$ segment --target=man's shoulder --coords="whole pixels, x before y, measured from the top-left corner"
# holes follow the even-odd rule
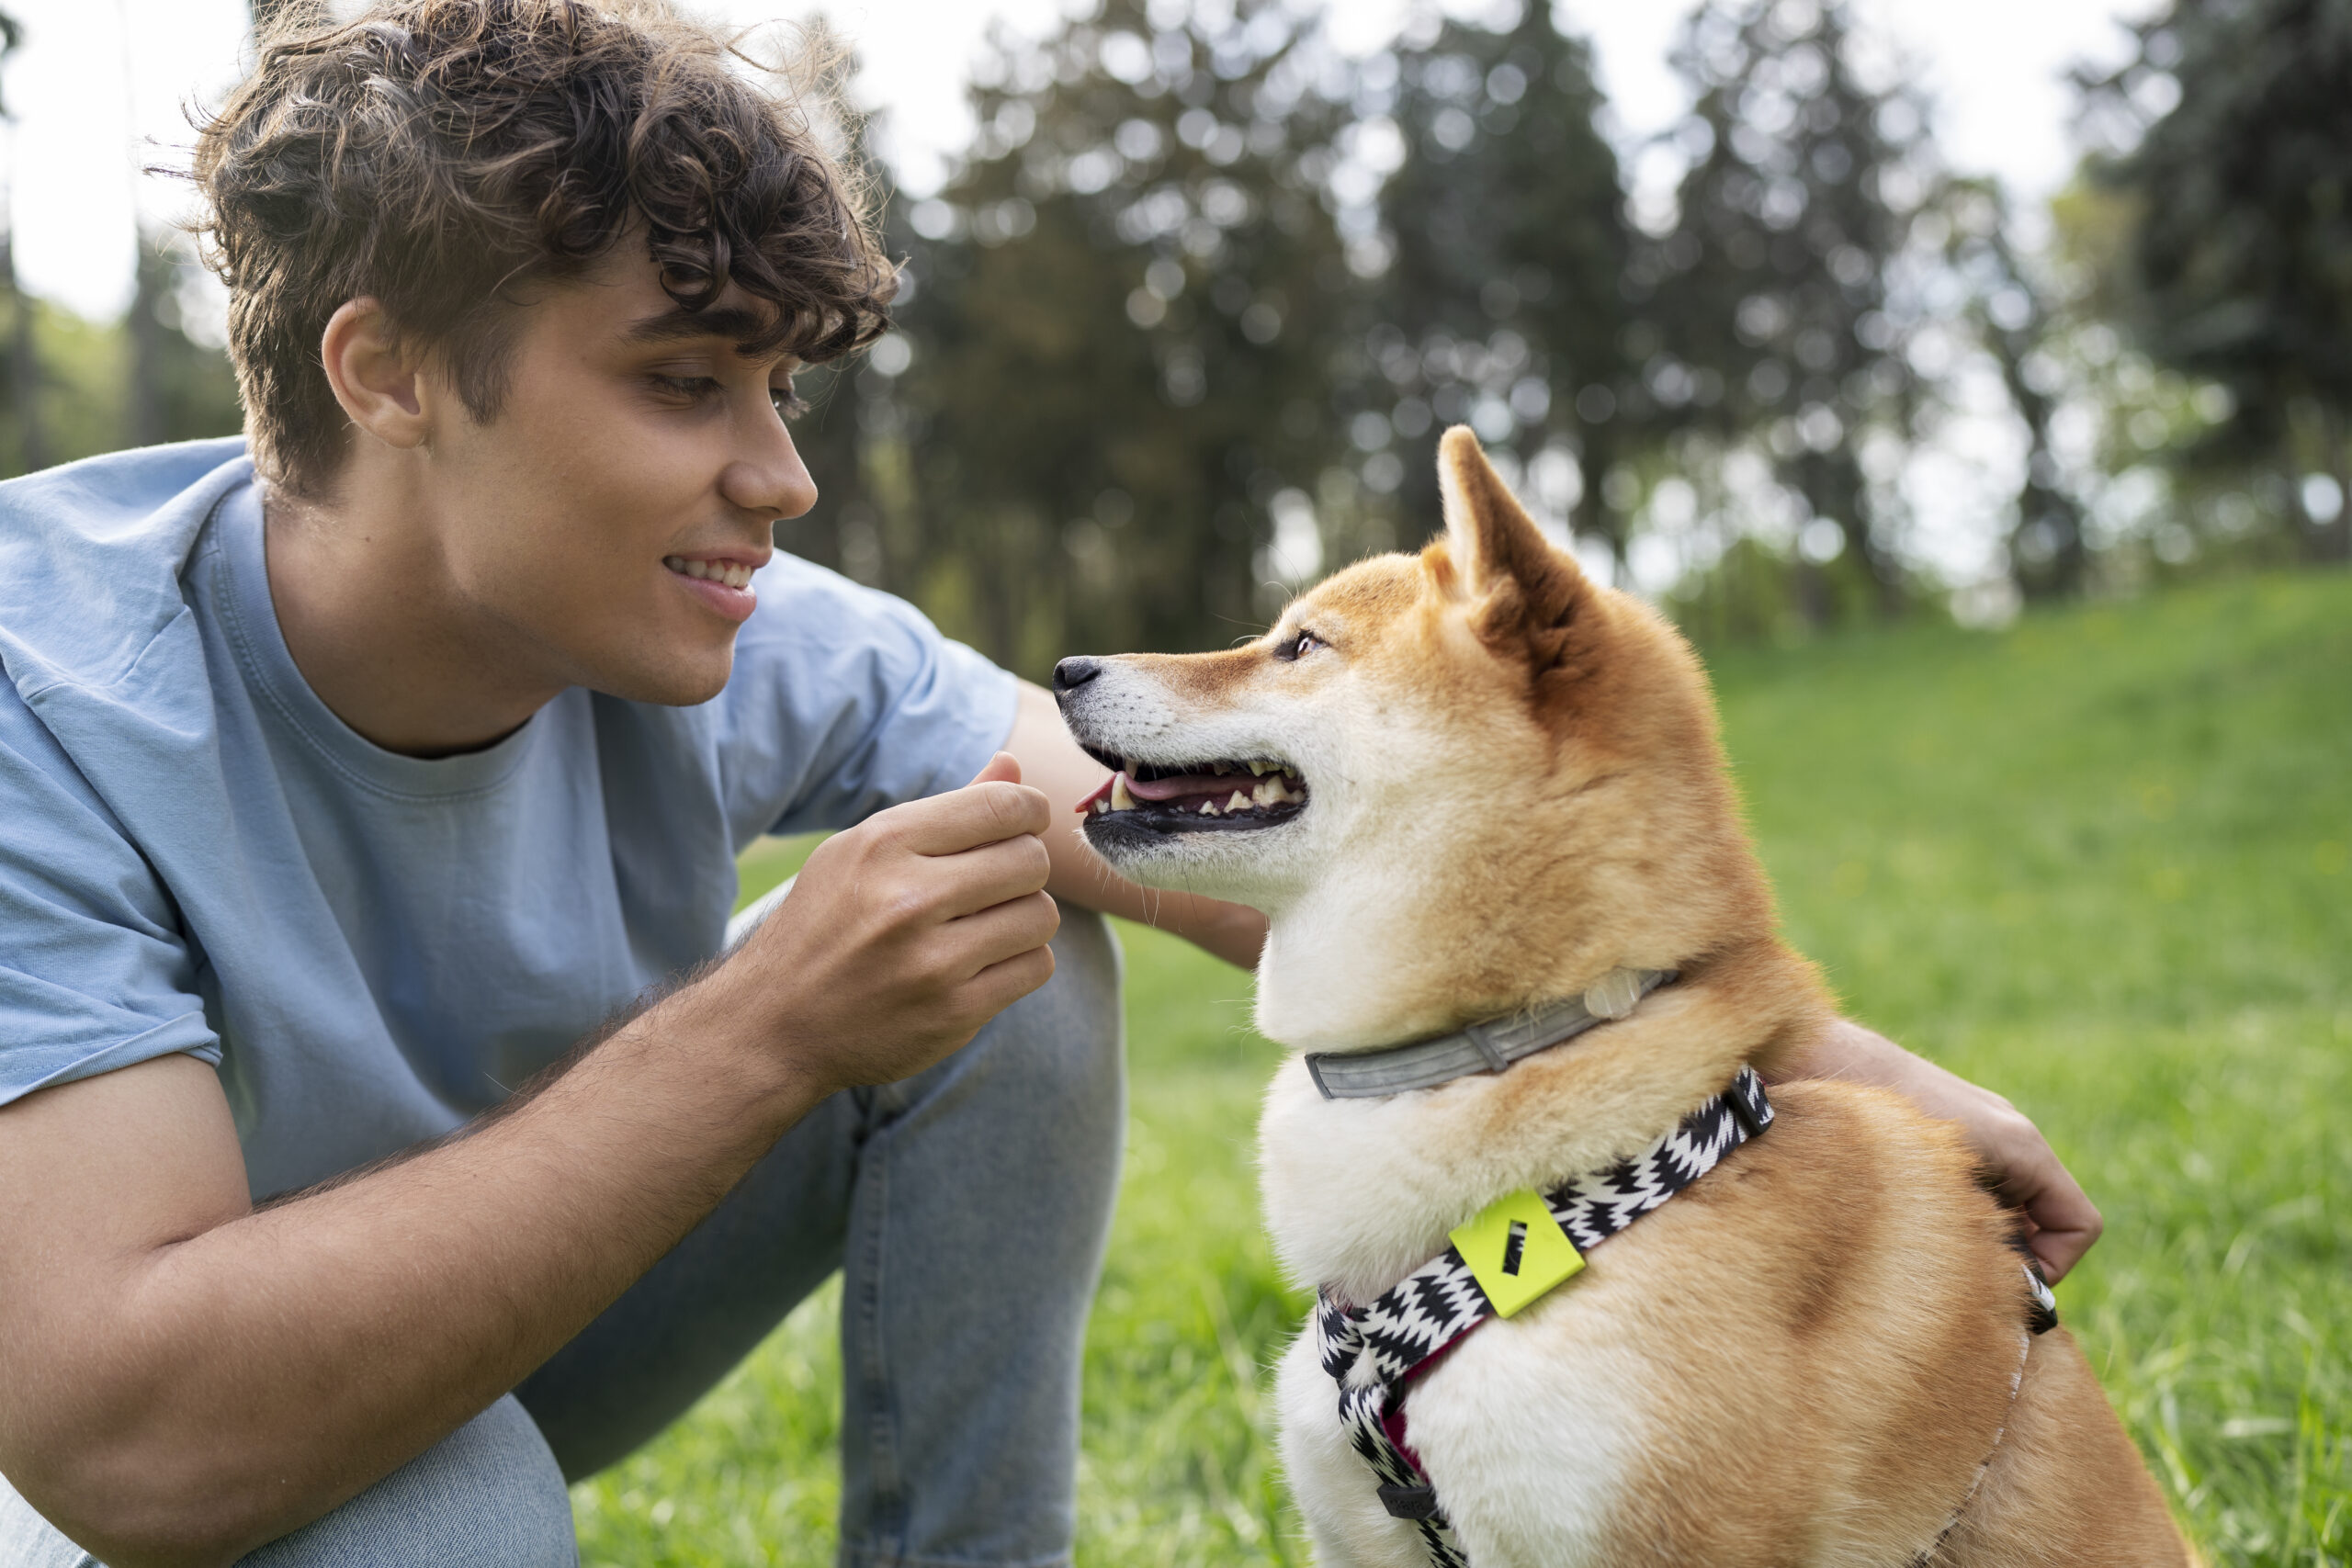
[[[11,683],[26,697],[56,683],[106,688],[119,682],[149,644],[186,609],[179,574],[220,499],[251,481],[252,469],[242,437],[107,454],[0,483],[0,661]]]

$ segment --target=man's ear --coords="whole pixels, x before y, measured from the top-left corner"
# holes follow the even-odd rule
[[[1439,466],[1447,547],[1456,591],[1479,605],[1474,625],[1488,643],[1523,642],[1538,673],[1558,666],[1566,658],[1566,637],[1579,609],[1588,602],[1592,589],[1570,553],[1547,541],[1490,464],[1472,431],[1455,425],[1440,441]]]
[[[430,431],[426,390],[419,359],[393,331],[389,318],[376,299],[363,298],[345,301],[332,316],[321,341],[322,364],[337,401],[356,429],[397,448],[413,448],[424,444]]]

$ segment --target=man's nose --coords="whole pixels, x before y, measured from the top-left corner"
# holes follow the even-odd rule
[[[778,424],[740,451],[721,476],[720,488],[727,499],[746,511],[763,512],[783,518],[797,518],[811,509],[817,499],[817,487],[788,433]]]
[[[1093,680],[1102,670],[1102,660],[1094,657],[1077,656],[1061,660],[1055,667],[1052,677],[1052,689],[1057,698],[1065,697],[1071,692]]]

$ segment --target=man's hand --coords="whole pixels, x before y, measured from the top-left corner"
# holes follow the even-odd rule
[[[848,1086],[890,1082],[920,1072],[967,1043],[999,1011],[1046,984],[1055,966],[1048,942],[1058,928],[1058,908],[1044,890],[1052,866],[1042,836],[1052,821],[1046,795],[1023,784],[1021,765],[1001,751],[966,788],[891,807],[827,840],[813,852],[785,901],[720,967],[692,988],[741,1011],[750,1037],[792,1052],[791,1067],[820,1097]]]
[[[1980,1156],[1996,1194],[2023,1213],[2033,1252],[2052,1282],[2061,1280],[2098,1240],[2104,1224],[2095,1205],[2062,1163],[2034,1124],[2006,1100],[1905,1050],[1873,1032],[1842,1018],[1802,1057],[1784,1065],[1783,1077],[1832,1077],[1889,1089],[1908,1098],[1926,1114],[1959,1123]]]

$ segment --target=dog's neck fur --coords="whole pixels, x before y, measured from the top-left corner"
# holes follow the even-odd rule
[[[1526,1187],[1540,1190],[1640,1151],[1748,1064],[1764,1070],[1825,1023],[1828,1012],[1810,967],[1774,942],[1761,939],[1727,953],[1689,962],[1683,980],[1647,998],[1632,1016],[1494,1075],[1473,1075],[1437,1089],[1375,1100],[1323,1100],[1295,1055],[1271,1086],[1261,1130],[1266,1209],[1277,1252],[1300,1284],[1332,1284],[1355,1302],[1367,1302],[1443,1248],[1447,1233],[1500,1195]],[[1263,982],[1279,991],[1290,979],[1271,942]]]

